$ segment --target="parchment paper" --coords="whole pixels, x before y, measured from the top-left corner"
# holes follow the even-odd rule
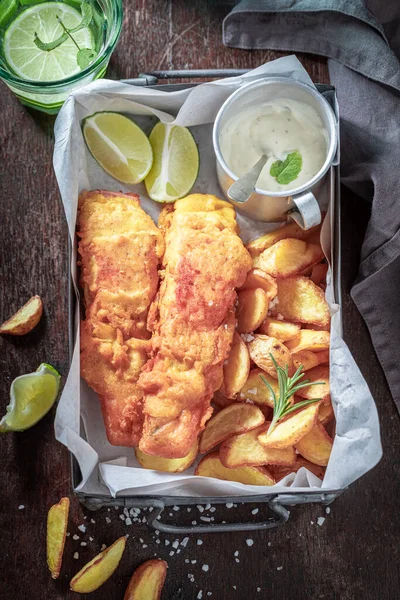
[[[336,435],[330,460],[323,483],[305,468],[288,476],[274,487],[250,486],[194,476],[194,466],[182,475],[161,473],[142,469],[137,462],[132,448],[114,447],[108,443],[97,395],[80,379],[79,350],[79,315],[75,314],[75,346],[69,374],[58,406],[55,423],[56,437],[75,455],[82,472],[82,480],[77,489],[93,494],[128,495],[136,494],[145,495],[224,496],[262,494],[287,488],[306,491],[312,488],[337,489],[345,487],[372,468],[381,457],[378,415],[368,387],[341,336],[340,308],[334,301],[332,284],[327,287],[327,297],[332,313],[331,344],[331,395],[337,421]],[[78,194],[83,190],[100,189],[139,192],[143,208],[156,220],[161,207],[147,197],[144,185],[126,186],[107,175],[92,157],[86,147],[81,131],[81,123],[84,118],[98,111],[113,111],[125,113],[148,133],[158,119],[190,127],[200,151],[200,173],[193,192],[210,193],[223,197],[216,178],[215,158],[212,146],[212,125],[219,108],[226,98],[242,84],[261,77],[284,76],[311,84],[311,80],[295,56],[289,56],[268,63],[241,77],[203,84],[191,89],[170,93],[104,80],[97,81],[74,93],[68,98],[57,119],[55,129],[54,167],[64,206],[73,248],[71,272],[77,295],[76,241],[75,232]],[[242,238],[248,242],[272,227],[238,215]],[[322,230],[322,242],[328,257],[330,248],[330,221],[329,213]],[[325,209],[332,177],[318,200]]]

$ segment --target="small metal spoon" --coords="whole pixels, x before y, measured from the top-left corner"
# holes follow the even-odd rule
[[[230,199],[239,203],[245,203],[249,198],[253,192],[257,181],[263,168],[268,160],[269,156],[263,154],[256,164],[245,174],[232,184],[228,190],[227,193]]]

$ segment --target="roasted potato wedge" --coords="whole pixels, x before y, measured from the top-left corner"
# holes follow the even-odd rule
[[[247,248],[252,257],[257,256],[270,247],[279,241],[288,238],[293,238],[301,240],[309,240],[315,233],[319,237],[319,233],[322,225],[318,225],[308,230],[303,230],[296,222],[292,222],[264,235],[248,244]]]
[[[234,404],[237,400],[234,398],[227,398],[220,390],[216,392],[215,391],[212,401],[219,409],[223,409],[227,406]]]
[[[242,290],[238,294],[238,300],[237,317],[238,325],[237,329],[239,333],[249,333],[255,331],[259,327],[266,317],[268,312],[269,300],[265,291],[260,288]]]
[[[251,370],[248,379],[238,395],[238,399],[241,401],[249,400],[258,405],[273,408],[274,404],[273,398],[268,386],[265,385],[260,377],[262,374],[271,386],[277,396],[279,393],[279,387],[277,379],[273,377],[261,369],[258,368]]]
[[[334,413],[331,401],[329,398],[328,400],[319,403],[318,420],[320,423],[324,425],[330,423],[330,422],[334,417]]]
[[[317,357],[318,361],[318,364],[322,365],[329,364],[330,360],[330,350],[328,349],[323,351],[317,352],[315,353]]]
[[[302,351],[292,354],[292,358],[294,367],[294,369],[298,369],[301,365],[304,372],[318,366],[319,362],[316,353],[308,350],[302,350]]]
[[[99,588],[115,571],[122,557],[126,543],[126,538],[123,536],[115,541],[114,543],[96,556],[83,567],[73,578],[70,583],[70,589],[75,592],[80,593],[89,593]]]
[[[281,449],[290,446],[294,446],[303,437],[311,431],[316,421],[319,407],[317,402],[289,415],[286,419],[280,421],[270,433],[266,430],[258,436],[258,441],[268,448],[277,448]]]
[[[320,246],[316,244],[308,244],[304,241],[292,238],[287,238],[276,243],[265,250],[253,260],[253,266],[262,270],[273,277],[278,278],[285,278],[300,274],[320,261],[324,257],[323,252]]]
[[[52,506],[49,510],[47,518],[47,535],[46,539],[47,563],[53,579],[57,579],[60,573],[66,537],[70,503],[69,498],[64,497],[56,504]]]
[[[198,443],[197,440],[186,457],[172,459],[145,454],[137,447],[135,450],[136,459],[143,468],[158,471],[175,473],[184,471],[191,466],[197,457],[198,449]]]
[[[296,456],[293,447],[288,447],[283,449],[267,448],[258,441],[258,436],[263,433],[268,429],[269,423],[245,433],[233,436],[224,441],[220,446],[219,455],[221,461],[224,466],[228,468],[232,468],[246,466],[255,466],[271,464],[276,464],[289,466],[295,462]]]
[[[286,345],[292,353],[297,353],[305,350],[309,350],[314,352],[318,352],[329,349],[330,345],[330,331],[320,331],[308,329],[302,329],[295,337],[287,341]]]
[[[164,560],[152,559],[145,562],[138,567],[133,574],[130,580],[124,596],[124,600],[160,600],[163,587],[165,582],[168,565]]]
[[[328,264],[326,263],[322,263],[315,265],[312,270],[310,277],[313,282],[317,285],[320,285],[326,282],[326,277],[328,269]]]
[[[260,288],[264,290],[267,295],[269,300],[274,299],[277,295],[277,284],[275,279],[266,273],[262,269],[254,268],[249,271],[245,282],[241,289],[242,290],[253,289]]]
[[[272,337],[256,334],[251,342],[248,343],[248,348],[251,360],[260,368],[265,371],[273,377],[277,378],[277,374],[275,366],[270,355],[272,354],[277,364],[283,368],[285,368],[288,364],[289,375],[292,375],[293,367],[291,353],[283,343]]]
[[[317,421],[310,432],[299,441],[295,446],[298,452],[307,460],[317,465],[327,466],[333,445],[333,441],[330,437],[321,423]]]
[[[222,463],[217,452],[207,455],[202,459],[195,470],[195,474],[200,476],[209,477],[229,481],[233,481],[248,485],[262,485],[269,486],[274,485],[275,481],[266,468],[261,466],[247,466],[232,468],[225,467]]]
[[[236,434],[242,433],[255,428],[263,424],[265,420],[263,413],[255,405],[243,403],[237,403],[223,409],[214,416],[207,422],[206,426],[201,435],[199,449],[200,453],[204,454],[222,442],[229,437]]]
[[[222,394],[228,398],[232,398],[240,391],[247,380],[250,369],[250,359],[248,349],[240,336],[235,331],[231,350],[227,360],[223,367],[223,383],[221,389]]]
[[[267,335],[276,339],[282,342],[285,342],[292,339],[299,333],[301,329],[301,325],[297,323],[293,323],[281,320],[271,317],[267,317],[261,325],[259,329],[260,333]]]
[[[329,308],[322,290],[309,279],[305,277],[300,276],[286,279],[282,279],[278,280],[278,289],[279,311],[285,319],[296,322],[307,323],[311,323],[320,326],[328,327],[330,320],[330,315]]]
[[[304,379],[310,380],[310,383],[315,382],[323,382],[319,385],[312,385],[299,389],[297,395],[305,399],[318,399],[325,400],[329,399],[330,395],[329,372],[329,367],[325,365],[320,365],[308,371]]]
[[[295,463],[290,467],[278,466],[272,465],[269,469],[276,482],[278,482],[286,476],[291,473],[295,473],[302,467],[304,467],[313,473],[317,477],[322,480],[324,477],[325,472],[325,468],[314,464],[308,461],[301,456],[297,455]]]
[[[39,322],[43,313],[43,304],[41,298],[37,295],[30,298],[31,299],[13,315],[0,326],[0,334],[16,335],[17,336],[24,335],[30,332]]]

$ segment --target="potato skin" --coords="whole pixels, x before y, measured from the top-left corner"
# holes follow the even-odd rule
[[[23,306],[0,326],[0,334],[4,334],[20,336],[30,333],[39,322],[43,313],[43,303],[40,297],[36,295],[30,298],[27,303]]]

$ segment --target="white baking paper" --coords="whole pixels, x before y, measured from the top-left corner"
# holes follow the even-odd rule
[[[56,437],[75,455],[82,473],[82,480],[78,489],[89,494],[131,495],[220,496],[263,494],[287,489],[307,491],[311,488],[342,489],[372,468],[381,458],[381,449],[377,411],[366,383],[341,337],[340,307],[334,303],[332,286],[328,286],[327,295],[332,310],[331,393],[337,420],[337,432],[331,457],[323,483],[305,468],[287,477],[274,487],[246,486],[241,484],[194,476],[194,466],[183,474],[168,474],[142,469],[137,462],[132,448],[114,447],[108,443],[97,395],[80,379],[79,344],[75,343],[70,371],[58,406],[55,424]],[[132,86],[114,81],[99,80],[76,92],[68,98],[56,121],[55,136],[54,166],[64,206],[73,248],[71,270],[77,295],[76,243],[75,232],[78,194],[83,190],[98,189],[133,191],[140,194],[142,206],[156,220],[161,206],[149,199],[143,185],[125,186],[107,175],[88,153],[81,131],[81,123],[84,118],[98,111],[113,111],[126,113],[148,133],[158,119],[190,127],[198,145],[200,154],[200,173],[193,191],[223,196],[216,179],[215,158],[212,146],[212,124],[221,105],[232,92],[245,83],[258,78],[273,76],[285,76],[311,84],[311,80],[295,56],[289,56],[266,64],[241,77],[227,79],[172,93]],[[268,225],[237,215],[244,242],[257,237],[268,229]],[[329,212],[322,231],[322,241],[328,254],[330,244],[330,221]],[[333,181],[332,176],[318,200],[323,208],[326,204]],[[75,314],[75,340],[79,340],[79,315]]]

